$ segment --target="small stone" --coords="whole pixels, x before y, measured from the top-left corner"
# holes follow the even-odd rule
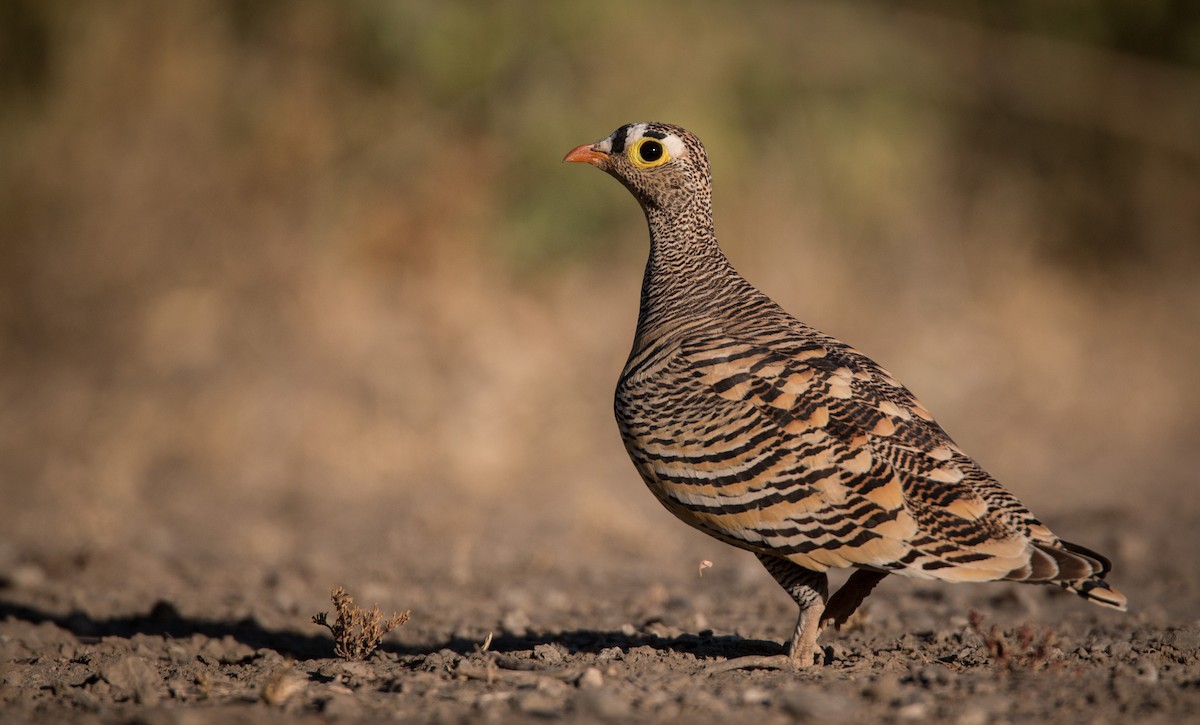
[[[751,705],[767,705],[770,701],[770,695],[765,689],[758,687],[750,687],[741,693],[741,699],[744,704]]]
[[[45,572],[40,566],[30,563],[25,563],[16,566],[5,576],[0,575],[0,579],[6,579],[12,587],[19,589],[30,589],[40,586],[45,580]]]
[[[922,720],[926,718],[930,707],[925,702],[914,702],[903,706],[896,711],[896,716],[903,720]]]
[[[627,637],[633,637],[637,631],[635,627],[630,623],[626,623],[621,626],[620,630],[621,634]]]
[[[288,699],[305,688],[305,680],[293,671],[292,666],[288,664],[275,670],[265,681],[260,691],[260,700],[269,705],[282,706]]]
[[[375,668],[368,663],[363,661],[341,661],[336,664],[336,671],[340,673],[344,682],[368,682],[374,679]]]
[[[565,654],[563,648],[558,643],[546,643],[535,646],[533,653],[535,657],[549,664],[560,664],[564,659]]]
[[[602,674],[596,667],[588,667],[576,681],[577,688],[586,689],[591,689],[603,687],[604,679]]]
[[[1142,682],[1149,684],[1157,683],[1159,679],[1159,675],[1158,668],[1152,663],[1146,660],[1142,660],[1136,663],[1136,679]]]
[[[160,680],[154,667],[144,659],[136,656],[126,656],[101,668],[99,674],[102,679],[114,687],[132,694],[138,704],[156,704],[159,699],[158,689]]]
[[[479,695],[475,702],[476,706],[483,710],[493,706],[507,702],[512,699],[514,692],[510,691],[501,691],[497,692],[489,692]]]
[[[598,656],[599,661],[616,660],[620,660],[624,659],[624,651],[619,647],[609,647],[601,650]]]
[[[454,651],[447,648],[443,648],[437,652],[426,656],[423,668],[427,671],[455,670],[463,659]]]

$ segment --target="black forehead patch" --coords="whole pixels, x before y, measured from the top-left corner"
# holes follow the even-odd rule
[[[619,128],[610,136],[612,143],[611,154],[620,154],[624,151],[626,137],[629,130],[634,124],[625,124]]]
[[[669,135],[667,132],[655,130],[647,130],[644,135],[660,140],[665,139]]]

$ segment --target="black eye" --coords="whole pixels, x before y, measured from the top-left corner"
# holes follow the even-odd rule
[[[638,154],[642,162],[649,164],[658,161],[664,155],[664,148],[662,144],[655,140],[645,140],[638,148]]]

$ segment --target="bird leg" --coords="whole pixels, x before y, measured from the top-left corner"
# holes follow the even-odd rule
[[[781,557],[758,553],[759,560],[785,591],[790,595],[800,608],[797,624],[790,643],[789,655],[793,666],[800,668],[812,666],[817,649],[816,643],[828,593],[828,582],[826,574],[807,569]]]
[[[821,624],[822,628],[831,624],[838,630],[856,610],[879,582],[887,576],[887,572],[865,569],[856,569],[842,586],[829,598],[822,616]]]

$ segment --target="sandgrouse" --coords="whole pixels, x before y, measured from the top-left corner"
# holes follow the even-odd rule
[[[870,358],[795,319],[736,272],[718,246],[712,218],[710,165],[700,139],[681,127],[660,123],[625,124],[603,140],[572,149],[563,160],[592,164],[622,182],[640,203],[649,224],[650,246],[634,343],[615,392],[615,415],[627,452],[651,491],[670,512],[688,524],[724,542],[752,552],[799,606],[800,614],[789,648],[790,661],[801,668],[813,664],[821,627],[842,624],[887,573],[954,582],[1005,580],[1057,584],[1096,604],[1125,610],[1126,598],[1103,580],[1112,565],[1104,556],[1059,538],[953,442],[913,394]],[[845,585],[828,598],[827,569],[854,567]]]

